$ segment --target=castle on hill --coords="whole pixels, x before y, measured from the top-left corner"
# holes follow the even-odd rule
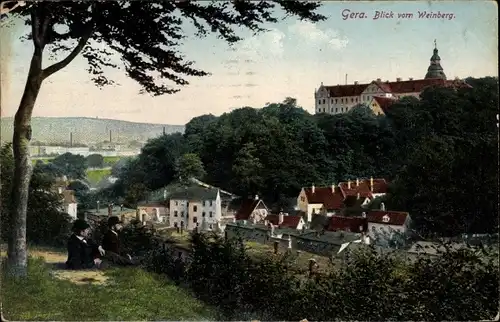
[[[435,45],[428,69],[424,78],[416,80],[412,78],[408,80],[404,80],[397,78],[395,82],[383,81],[380,78],[369,83],[364,84],[360,84],[356,81],[352,84],[346,85],[326,86],[321,83],[320,87],[315,92],[315,113],[338,114],[347,112],[359,104],[363,104],[370,107],[376,114],[384,114],[388,107],[402,97],[409,96],[419,98],[421,92],[426,88],[430,86],[445,86],[462,87],[464,86],[471,87],[464,82],[457,79],[448,81],[441,65],[441,59],[438,52],[436,41],[434,41]]]

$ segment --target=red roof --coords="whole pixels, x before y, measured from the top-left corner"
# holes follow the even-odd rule
[[[388,107],[395,103],[397,100],[398,99],[384,97],[376,96],[373,97],[373,98],[381,108],[384,112],[388,109]]]
[[[274,225],[279,227],[280,228],[284,228],[284,227],[288,228],[297,229],[298,226],[302,217],[298,216],[283,215],[283,221],[280,225],[279,222],[279,215],[275,214],[271,214],[273,215],[268,215],[265,219]]]
[[[337,97],[354,96],[358,96],[367,88],[369,84],[353,84],[351,85],[345,85],[329,86],[325,86],[325,87],[328,91],[330,95],[330,97]]]
[[[330,231],[344,231],[360,233],[359,232],[367,231],[367,218],[358,217],[331,216],[327,230]]]
[[[348,182],[341,182],[339,185],[342,191],[345,196],[357,196],[358,192],[360,195],[360,197],[372,198],[374,193],[376,194],[381,193],[387,193],[388,183],[383,179],[373,179],[373,188],[371,185],[371,179],[364,179],[362,180],[358,180],[358,185],[356,180],[352,180],[350,186],[350,190],[349,187]]]
[[[305,193],[309,204],[322,204],[328,210],[337,209],[341,209],[343,205],[343,201],[345,197],[338,187],[335,188],[335,192],[333,192],[331,187],[314,187],[314,194],[312,187],[304,188]]]
[[[471,87],[471,86],[462,81],[454,80],[432,79],[420,79],[418,80],[414,80],[390,82],[374,81],[369,84],[355,84],[347,85],[325,86],[331,97],[336,97],[357,96],[361,95],[370,84],[375,84],[383,91],[387,93],[395,93],[399,94],[421,92],[427,87],[431,86],[460,87]]]
[[[389,211],[375,210],[376,211],[371,211],[367,213],[368,222],[373,223],[392,225],[403,226],[409,214],[406,212]]]
[[[257,206],[261,200],[257,199],[244,199],[238,211],[235,216],[236,221],[237,220],[248,220],[250,216]]]

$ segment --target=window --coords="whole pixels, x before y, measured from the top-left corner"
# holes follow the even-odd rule
[[[204,212],[202,212],[202,217],[205,217],[206,215],[206,213]]]
[[[184,211],[181,211],[181,217],[184,217]]]
[[[301,198],[300,198],[302,202],[305,202],[305,197],[301,196]]]
[[[195,204],[193,207],[193,212],[197,212],[197,207]]]
[[[355,98],[355,102],[358,102],[358,98]]]
[[[335,112],[338,113],[338,108],[335,108]]]
[[[321,100],[318,100],[318,104],[321,104]]]
[[[213,203],[213,201],[211,199],[209,203],[210,207],[212,207]]]
[[[178,212],[176,209],[174,212],[174,217],[178,217]]]
[[[197,217],[193,217],[193,223],[197,223]]]
[[[174,222],[174,228],[177,228],[178,227],[178,223],[176,222]]]
[[[209,224],[209,229],[212,229],[213,227],[213,225],[211,224]]]
[[[326,100],[324,98],[322,103],[325,104],[326,102]]]
[[[333,114],[334,109],[332,106],[331,111]]]
[[[338,99],[335,99],[335,104],[339,103],[338,102]]]
[[[209,215],[209,217],[212,217],[212,212],[210,210]]]
[[[178,201],[175,201],[175,206],[178,206]]]
[[[344,101],[343,97],[342,99],[341,97],[341,103],[345,102]]]
[[[333,97],[331,100],[331,103],[335,102],[334,101]]]
[[[351,103],[355,102],[354,101],[354,98],[351,98]]]

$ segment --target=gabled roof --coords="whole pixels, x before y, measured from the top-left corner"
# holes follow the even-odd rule
[[[385,97],[375,96],[373,98],[377,103],[383,111],[385,113],[389,107],[397,101],[397,99]]]
[[[376,210],[367,212],[367,216],[368,222],[372,223],[392,225],[400,226],[404,225],[406,221],[409,216],[409,213],[405,212],[391,211]]]
[[[324,86],[329,93],[331,98],[332,97],[336,97],[355,96],[359,96],[367,88],[369,84],[353,84],[351,85],[346,85],[328,86]]]
[[[332,187],[314,187],[314,193],[312,187],[305,187],[304,190],[309,204],[323,204],[323,207],[328,210],[332,210],[341,209],[343,205],[344,196],[338,187],[335,188],[335,192],[332,192]]]
[[[302,218],[303,217],[297,216],[283,215],[283,221],[280,225],[279,222],[279,215],[277,214],[271,214],[273,215],[268,215],[265,219],[274,225],[279,227],[280,228],[288,228],[297,229],[298,226]]]
[[[263,202],[261,199],[246,199],[244,200],[243,200],[239,209],[235,216],[236,221],[237,220],[248,220],[253,211],[257,208],[259,204],[262,204],[266,209],[267,207]]]
[[[171,193],[168,198],[172,200],[188,200],[192,201],[211,200],[215,200],[217,196],[218,190],[209,188],[197,187],[188,187],[184,188],[181,188],[178,190]]]
[[[348,182],[343,182],[339,183],[339,187],[341,188],[343,193],[347,196],[355,196],[359,193],[361,197],[365,197],[372,198],[374,194],[383,193],[387,193],[388,185],[385,179],[373,179],[373,187],[371,187],[371,179],[363,179],[358,181],[358,185],[356,180],[352,180],[350,186],[350,190]]]
[[[327,230],[330,231],[344,231],[360,233],[360,232],[367,231],[367,218],[357,217],[331,216],[329,224]]]

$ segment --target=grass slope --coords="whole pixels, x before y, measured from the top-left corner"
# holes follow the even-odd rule
[[[86,171],[88,181],[92,184],[94,185],[96,184],[106,177],[108,177],[111,173],[111,169],[94,169],[90,170],[90,169]]]
[[[42,251],[37,254],[44,257],[34,258],[30,256],[28,275],[26,279],[3,278],[2,289],[2,297],[3,315],[7,320],[44,321],[64,320],[71,321],[93,321],[113,320],[118,321],[137,320],[213,320],[217,317],[215,310],[207,306],[193,297],[189,292],[176,286],[166,278],[146,272],[138,268],[116,268],[103,271],[94,271],[80,272],[64,271],[68,275],[91,274],[104,276],[104,283],[91,283],[92,278],[88,278],[89,282],[77,283],[69,278],[64,279],[56,278],[47,265],[51,260],[59,261],[64,257],[64,253],[59,253]]]

